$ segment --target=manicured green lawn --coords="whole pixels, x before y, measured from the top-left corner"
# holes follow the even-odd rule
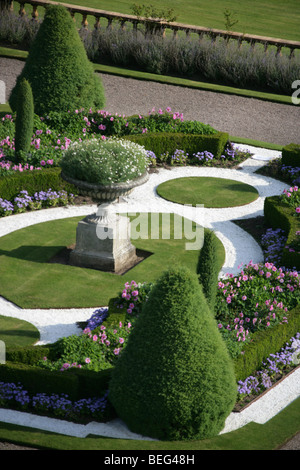
[[[196,240],[200,240],[201,229],[193,241],[184,226],[182,230],[183,235],[182,239],[175,239],[173,233],[174,221],[172,216],[170,222],[171,239],[163,239],[163,230],[167,230],[169,223],[168,215],[163,215],[160,221],[160,239],[141,239],[133,240],[133,244],[139,249],[148,251],[153,254],[122,276],[95,270],[60,264],[49,263],[50,259],[62,249],[75,243],[77,222],[83,217],[62,219],[35,225],[19,230],[0,238],[0,295],[13,302],[23,308],[67,308],[76,307],[80,308],[107,306],[109,299],[117,295],[123,288],[125,282],[133,280],[137,282],[155,281],[165,269],[177,263],[185,265],[195,273],[200,249],[186,249],[186,242],[191,243]],[[225,254],[223,245],[219,241],[219,250],[220,270],[224,262]],[[155,221],[149,216],[149,235]],[[196,224],[190,227],[194,231]],[[141,230],[137,226],[136,233]]]
[[[76,5],[84,5],[88,7],[128,14],[132,14],[131,7],[133,3],[140,5],[145,4],[154,6],[159,10],[164,10],[173,9],[178,22],[194,25],[203,26],[210,28],[225,29],[225,23],[224,12],[227,8],[239,22],[231,28],[238,32],[272,37],[300,41],[300,13],[298,0],[288,0],[284,1],[278,0],[243,0],[242,4],[239,0],[202,0],[201,2],[194,0],[165,0],[162,2],[159,0],[151,0],[151,2],[133,2],[130,0],[120,0],[112,2],[109,0],[73,0],[72,3]],[[94,25],[94,19],[90,19],[91,25]]]
[[[241,206],[252,202],[258,198],[258,192],[253,186],[236,181],[227,179],[210,177],[187,177],[168,180],[168,181],[159,185],[157,189],[158,195],[167,200],[180,204],[192,205],[194,206],[203,204],[205,208],[220,208]]]
[[[38,329],[34,327],[31,323],[18,319],[1,315],[0,316],[0,340],[5,343],[6,350],[13,348],[24,347],[35,344],[40,338],[40,335]]]

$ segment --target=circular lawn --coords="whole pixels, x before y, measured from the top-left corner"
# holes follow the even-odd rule
[[[250,185],[237,181],[228,179],[212,177],[183,177],[169,180],[159,185],[157,189],[157,194],[163,198],[169,201],[180,204],[193,206],[202,205],[206,208],[220,208],[242,206],[250,203],[256,200],[259,195],[258,191]]]

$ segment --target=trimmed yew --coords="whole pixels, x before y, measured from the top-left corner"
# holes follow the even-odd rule
[[[66,8],[60,5],[47,6],[44,18],[31,47],[24,67],[9,98],[9,103],[13,111],[16,111],[18,90],[21,79],[25,78],[30,82],[32,89],[36,114],[44,116],[51,111],[59,112],[78,109],[102,108],[105,102],[103,85],[99,75],[94,72],[93,65],[88,59],[84,46],[81,40],[72,17]]]
[[[20,152],[28,153],[30,149],[31,142],[33,134],[34,118],[34,110],[33,97],[31,87],[28,81],[24,77],[20,82],[18,90],[18,94],[17,109],[15,127],[15,151],[17,158]]]
[[[119,416],[133,432],[161,440],[179,440],[202,439],[216,436],[223,428],[227,417],[232,410],[237,396],[237,388],[233,365],[214,318],[199,284],[197,275],[182,267],[176,267],[164,273],[152,289],[150,296],[135,324],[127,344],[115,366],[109,386],[109,398]]]

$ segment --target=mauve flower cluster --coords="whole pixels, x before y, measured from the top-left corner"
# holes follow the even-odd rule
[[[0,406],[13,409],[17,408],[23,411],[31,411],[37,413],[44,413],[56,416],[65,419],[71,419],[75,421],[79,421],[83,418],[91,418],[94,420],[103,421],[107,406],[107,401],[108,391],[101,397],[86,398],[75,401],[70,400],[67,394],[54,394],[48,395],[45,393],[37,393],[36,395],[30,396],[29,392],[25,390],[21,384],[0,382]]]
[[[298,332],[277,354],[270,354],[264,363],[262,363],[263,368],[255,373],[255,374],[248,377],[243,381],[238,381],[238,399],[241,400],[248,396],[253,394],[256,395],[261,393],[272,386],[280,377],[287,373],[300,363],[300,333]]]
[[[107,318],[108,314],[108,309],[107,307],[103,307],[96,310],[89,319],[87,323],[86,328],[87,328],[92,331],[93,330],[102,324],[105,319]]]
[[[13,202],[1,199],[0,197],[0,216],[6,216],[23,212],[27,210],[35,210],[43,208],[63,205],[72,204],[74,199],[74,195],[63,190],[55,191],[51,189],[44,191],[35,192],[33,196],[29,196],[28,192],[25,190],[22,191],[15,197]]]
[[[280,265],[282,255],[282,251],[285,245],[287,238],[285,231],[281,229],[275,229],[269,228],[266,232],[261,238],[261,242],[264,253],[264,258],[266,262],[276,263],[276,265]]]
[[[285,174],[292,178],[292,182],[293,185],[295,181],[300,175],[300,167],[295,167],[283,165],[281,167],[281,171]]]

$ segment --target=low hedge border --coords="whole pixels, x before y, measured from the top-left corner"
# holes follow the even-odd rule
[[[286,246],[288,246],[295,242],[296,242],[296,231],[300,231],[300,222],[298,217],[294,217],[291,208],[286,204],[282,202],[280,196],[273,196],[269,197],[266,197],[264,203],[264,215],[267,225],[273,229],[280,228],[286,232],[287,236]],[[284,247],[282,254],[281,265],[291,269],[300,270],[300,254],[296,252],[290,252],[289,249]]]
[[[245,380],[248,376],[252,374],[261,367],[262,362],[266,360],[269,355],[277,353],[296,333],[300,331],[300,305],[299,305],[287,313],[288,322],[276,325],[270,330],[259,331],[253,334],[253,340],[245,348],[244,354],[242,354],[234,361],[237,380]]]
[[[172,155],[177,149],[182,150],[189,154],[190,159],[188,159],[188,163],[194,153],[205,151],[211,152],[215,158],[220,158],[225,149],[225,147],[229,139],[229,133],[219,132],[209,135],[174,133],[148,133],[140,135],[128,135],[121,138],[123,138],[134,142],[144,146],[146,150],[153,151],[157,157],[167,152]]]
[[[16,174],[0,178],[0,197],[12,202],[14,199],[21,191],[26,190],[30,196],[36,192],[43,191],[48,191],[50,188],[54,191],[66,190],[69,193],[77,194],[76,187],[64,181],[61,177],[61,168],[48,168],[50,169],[35,170],[20,172],[16,172]]]
[[[299,167],[300,165],[300,145],[293,143],[291,143],[286,146],[282,148],[282,164],[286,166]]]

